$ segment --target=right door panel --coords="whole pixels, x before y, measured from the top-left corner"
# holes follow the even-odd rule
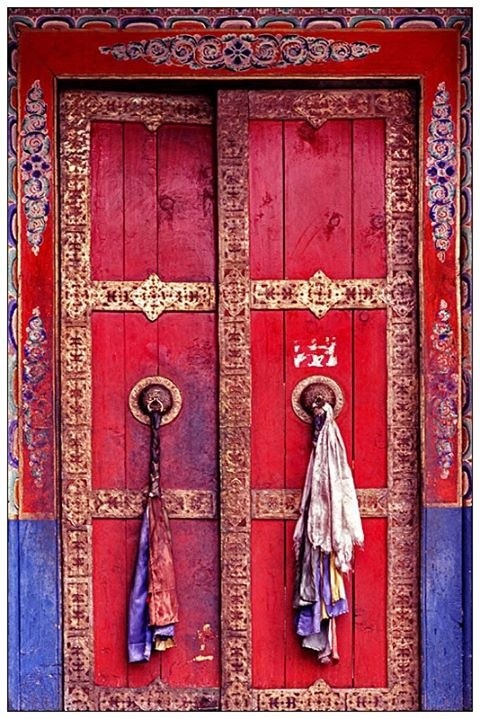
[[[348,708],[414,708],[418,701],[417,579],[418,545],[417,487],[416,253],[414,96],[403,90],[334,90],[322,92],[249,92],[249,170],[252,380],[251,484],[252,488],[251,568],[252,572],[252,680],[262,709]],[[302,648],[294,630],[293,594],[294,564],[292,534],[311,447],[311,429],[292,411],[291,396],[297,382],[316,373],[330,377],[340,385],[345,399],[338,421],[355,479],[365,536],[365,548],[356,552],[354,572],[346,580],[350,612],[337,620],[340,662],[322,666],[313,652]]]

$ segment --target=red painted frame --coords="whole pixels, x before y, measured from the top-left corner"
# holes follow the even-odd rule
[[[250,69],[235,73],[227,69],[192,68],[187,66],[151,65],[141,59],[120,61],[99,52],[99,47],[130,41],[178,35],[179,31],[94,30],[90,25],[88,30],[21,30],[19,44],[18,101],[20,131],[24,126],[28,94],[36,81],[40,85],[46,105],[46,130],[51,142],[50,156],[54,159],[57,153],[56,124],[58,82],[69,79],[126,80],[230,80],[233,86],[240,80],[303,79],[317,80],[328,79],[411,79],[419,81],[421,93],[419,120],[419,217],[420,340],[422,389],[420,401],[422,418],[423,501],[425,506],[461,506],[460,377],[461,360],[459,263],[460,223],[460,33],[455,29],[404,30],[400,33],[383,30],[352,29],[328,31],[274,30],[276,35],[291,34],[345,41],[360,41],[381,46],[378,52],[352,61],[283,66],[266,70]],[[57,516],[55,428],[55,389],[57,293],[57,171],[54,160],[50,185],[50,210],[38,254],[34,254],[28,240],[24,192],[20,170],[16,178],[21,209],[19,216],[19,365],[23,367],[30,323],[38,306],[44,326],[48,365],[43,382],[47,400],[41,416],[49,418],[45,431],[52,441],[44,448],[44,474],[49,480],[41,483],[33,477],[30,454],[21,429],[26,417],[20,417],[20,518],[53,518]],[[426,181],[429,128],[437,91],[442,82],[448,93],[454,127],[453,140],[456,158],[454,235],[443,263],[437,257],[428,210],[428,187]],[[445,392],[453,413],[453,434],[449,439],[451,450],[448,471],[442,473],[438,451],[438,424]],[[439,365],[439,354],[435,336],[441,324],[440,308],[442,300],[448,309],[447,325],[450,388],[445,388],[445,377]],[[194,35],[225,35],[225,30],[201,30],[195,27]],[[24,374],[20,373],[19,397],[25,389]],[[22,157],[22,135],[19,131],[18,156]],[[241,34],[246,31],[236,30],[228,34]],[[259,34],[259,30],[250,30],[249,35]]]

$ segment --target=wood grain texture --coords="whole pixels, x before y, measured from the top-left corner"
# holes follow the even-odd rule
[[[287,658],[285,652],[285,642],[286,622],[291,620],[291,610],[285,590],[285,525],[284,521],[258,520],[252,523],[251,553],[252,571],[252,614],[254,618],[252,636],[252,667],[253,687],[258,688],[279,688],[285,686],[285,662]]]
[[[385,310],[353,310],[353,364],[355,369],[353,381],[353,422],[355,475],[355,483],[358,488],[387,486],[387,381],[386,314]]]
[[[308,278],[321,268],[330,278],[341,278],[351,276],[351,199],[349,191],[351,184],[351,129],[349,120],[330,120],[315,131],[307,122],[285,122],[285,249],[286,277],[293,279]]]
[[[61,709],[61,668],[60,617],[58,542],[58,522],[49,520],[20,520],[18,524],[19,591],[20,603],[19,607],[20,707],[21,711],[43,710],[57,711]]]
[[[425,609],[422,619],[422,641],[424,657],[422,665],[422,707],[428,711],[463,711],[463,653],[462,608],[462,514],[464,510],[457,508],[425,508],[423,512],[422,561]]]
[[[126,520],[101,519],[92,521],[92,548],[93,568],[92,575],[93,597],[94,657],[94,679],[96,684],[104,686],[122,687],[127,685],[128,668],[127,659],[127,598],[129,589],[127,585],[126,566]]]
[[[364,550],[357,549],[355,553],[354,570],[352,577],[354,588],[354,687],[387,687],[387,608],[386,604],[387,592],[387,519],[362,518],[365,539]]]
[[[125,349],[125,325],[123,315],[118,313],[93,313],[91,322],[92,336],[92,485],[93,489],[108,488],[125,488]]]
[[[20,693],[21,689],[20,660],[20,604],[21,598],[19,590],[19,574],[20,570],[19,559],[19,520],[9,520],[7,524],[7,550],[8,572],[7,597],[8,612],[7,655],[8,678],[7,697],[7,703],[8,711],[19,711],[21,703]]]
[[[285,399],[284,370],[284,317],[282,312],[268,312],[256,311],[251,316],[252,388],[252,421],[251,444],[252,459],[251,472],[251,486],[257,488],[279,488],[285,485],[285,455],[284,450],[285,418],[290,409]]]
[[[202,280],[213,280],[215,275],[214,211],[213,158],[213,146],[212,129],[208,126],[180,125],[162,125],[158,131],[158,191],[157,200],[158,222],[158,274],[163,281]]]
[[[157,168],[156,135],[150,131],[141,123],[125,123],[123,128],[124,138],[123,164],[124,182],[124,251],[125,259],[124,280],[144,280],[151,274],[157,272]]]
[[[173,687],[191,686],[208,687],[218,687],[220,683],[220,657],[219,594],[219,549],[218,522],[206,520],[172,520],[170,524],[172,533],[172,541],[179,606],[179,620],[175,632],[175,648],[168,650],[162,657],[162,679]]]
[[[352,121],[352,233],[353,255],[353,277],[382,277],[386,275],[385,197],[385,133],[384,120],[367,119]]]
[[[91,255],[92,279],[124,280],[124,202],[123,143],[123,129],[121,123],[93,122],[91,130],[91,157],[90,164],[92,193],[91,198]]]
[[[283,240],[284,228],[283,215],[284,211],[283,194],[283,132],[282,121],[253,121],[249,122],[249,187],[250,209],[250,255],[251,277],[255,279],[267,278],[278,279],[283,278]]]

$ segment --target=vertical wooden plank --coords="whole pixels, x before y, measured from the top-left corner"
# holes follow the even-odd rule
[[[251,277],[255,279],[266,278],[279,279],[283,277],[283,136],[282,121],[249,121],[249,178],[250,200],[250,259]]]
[[[472,557],[473,547],[472,520],[472,506],[462,508],[463,552],[463,570],[462,574],[463,582],[463,711],[472,711],[473,701],[472,691],[473,667],[473,645],[472,605],[473,593],[472,577],[473,567]]]
[[[252,398],[252,420],[251,443],[252,460],[251,471],[251,486],[259,488],[280,488],[284,486],[285,459],[283,449],[285,432],[284,343],[283,312],[254,311],[251,316],[251,334]]]
[[[125,269],[124,280],[144,280],[151,274],[157,272],[157,198],[156,133],[149,131],[142,123],[124,123],[124,191]],[[121,216],[117,219],[120,223]]]
[[[463,675],[462,594],[462,508],[445,508],[433,507],[424,509],[422,529],[422,602],[424,609],[422,619],[422,644],[423,648],[422,675],[422,709],[429,711],[463,711]]]
[[[286,276],[290,278],[308,278],[321,268],[331,278],[351,277],[351,200],[350,196],[351,178],[351,122],[346,120],[329,120],[316,130],[308,122],[285,122],[285,242]]]
[[[124,228],[123,145],[123,129],[121,123],[101,122],[91,122],[91,158],[90,162],[91,180],[91,258],[92,278],[96,279],[123,280],[124,252],[123,242]]]
[[[20,609],[19,576],[20,572],[19,561],[19,520],[7,520],[8,536],[7,540],[8,564],[7,602],[8,610],[8,634],[7,638],[8,662],[8,692],[7,703],[8,711],[20,711],[20,689],[21,685],[20,674]]]
[[[358,488],[387,486],[387,390],[386,345],[386,310],[354,310],[353,314],[354,322],[354,379],[353,422],[355,469],[355,483]]]
[[[92,333],[92,488],[125,488],[125,404],[128,399],[125,395],[125,349],[124,316],[118,313],[99,313],[92,313],[91,323]]]
[[[218,490],[217,470],[217,362],[215,330],[215,316],[211,313],[166,313],[157,320],[159,334],[158,347],[158,362],[159,374],[172,380],[178,387],[182,395],[182,410],[173,423],[164,426],[161,431],[162,458],[161,462],[162,486],[172,488],[192,488]]]
[[[285,621],[290,619],[285,593],[284,560],[285,539],[284,534],[284,522],[275,520],[254,520],[252,524],[251,547],[252,614],[254,618],[252,633],[252,665],[253,687],[258,688],[279,688],[285,686]]]
[[[172,540],[179,605],[179,620],[175,632],[175,647],[166,651],[162,657],[162,679],[173,687],[192,686],[220,686],[220,637],[219,614],[219,549],[218,522],[207,520],[173,520],[170,522],[172,533]]]
[[[141,378],[158,375],[158,359],[157,355],[158,327],[156,322],[151,322],[141,313],[125,314],[125,390],[117,409],[124,423],[125,429],[125,445],[126,485],[129,489],[144,490],[148,485],[148,474],[150,443],[150,429],[148,425],[140,423],[130,412],[128,404],[130,391]]]
[[[92,561],[94,648],[94,680],[96,684],[116,687],[127,686],[127,596],[126,567],[125,520],[111,519],[92,520]]]
[[[213,280],[215,276],[214,211],[215,194],[213,179],[213,147],[212,128],[208,126],[182,125],[164,125],[158,131],[158,273],[163,281],[188,280]]]
[[[362,522],[365,536],[364,550],[356,549],[353,578],[355,594],[354,615],[354,687],[387,687],[387,608],[386,604],[387,592],[387,520],[383,518],[363,518]]]
[[[385,193],[385,128],[383,119],[364,119],[352,121],[353,143],[352,151],[353,155],[353,225],[352,229],[354,266],[353,277],[381,277],[386,275]]]
[[[57,711],[61,709],[61,674],[60,625],[58,535],[58,522],[50,520],[20,520],[18,524],[19,540],[20,648],[20,711]]]

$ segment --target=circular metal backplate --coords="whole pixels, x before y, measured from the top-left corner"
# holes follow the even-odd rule
[[[172,407],[166,413],[161,416],[161,425],[167,424],[173,421],[178,415],[182,407],[182,398],[179,389],[172,381],[165,377],[161,376],[152,376],[143,378],[136,383],[130,392],[129,399],[129,408],[134,417],[139,421],[145,424],[150,424],[150,417],[140,408],[140,395],[145,388],[150,385],[161,385],[170,391],[172,398]]]
[[[297,416],[305,422],[312,423],[312,416],[306,411],[301,402],[301,395],[304,390],[311,385],[323,385],[326,390],[334,395],[335,401],[333,406],[334,416],[337,417],[344,405],[344,398],[343,393],[339,385],[335,381],[328,377],[323,375],[313,375],[298,382],[292,393],[292,407]]]

